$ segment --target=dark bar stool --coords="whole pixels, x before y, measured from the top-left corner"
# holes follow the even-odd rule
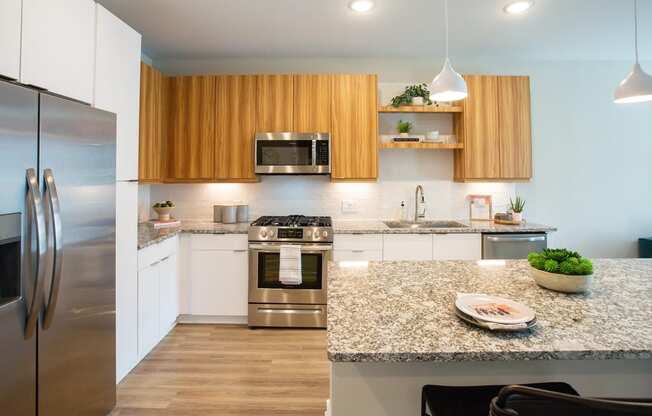
[[[516,385],[503,388],[497,397],[491,401],[489,416],[547,416],[551,415],[558,416],[652,416],[652,403],[632,402],[586,398],[575,395],[549,391],[542,389]]]
[[[422,390],[422,396],[421,415],[442,416],[487,416],[489,407],[492,399],[497,396],[505,385],[465,386],[455,386],[425,385]],[[552,382],[550,383],[543,383],[527,384],[527,386],[535,387],[540,389],[554,391],[568,394],[578,396],[578,393],[569,385],[565,383],[560,383]],[[430,413],[425,413],[427,409]]]

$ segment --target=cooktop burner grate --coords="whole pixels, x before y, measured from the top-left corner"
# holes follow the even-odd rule
[[[330,217],[294,215],[290,215],[288,216],[264,216],[259,218],[250,225],[255,226],[262,226],[291,227],[332,227],[332,222]]]

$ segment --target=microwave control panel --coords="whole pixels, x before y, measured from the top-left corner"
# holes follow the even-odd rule
[[[329,166],[329,142],[326,140],[315,140],[316,150],[316,159],[315,164],[319,166]]]

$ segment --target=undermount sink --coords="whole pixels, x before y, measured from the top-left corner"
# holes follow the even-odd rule
[[[417,229],[440,228],[468,228],[469,226],[459,222],[455,221],[422,221],[418,222],[404,221],[385,221],[384,224],[393,229]]]

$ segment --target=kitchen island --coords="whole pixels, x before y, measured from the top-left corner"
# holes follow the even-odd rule
[[[539,288],[530,276],[529,265],[524,261],[358,262],[330,263],[329,268],[328,323],[328,356],[332,363],[331,406],[333,416],[400,415],[419,415],[421,387],[426,384],[466,385],[523,383],[546,381],[564,381],[573,385],[581,394],[608,397],[652,397],[652,260],[627,260],[596,260],[593,289],[587,294],[567,295]],[[454,316],[453,305],[457,293],[483,293],[511,298],[535,309],[539,324],[534,330],[520,333],[494,333],[468,325]]]

